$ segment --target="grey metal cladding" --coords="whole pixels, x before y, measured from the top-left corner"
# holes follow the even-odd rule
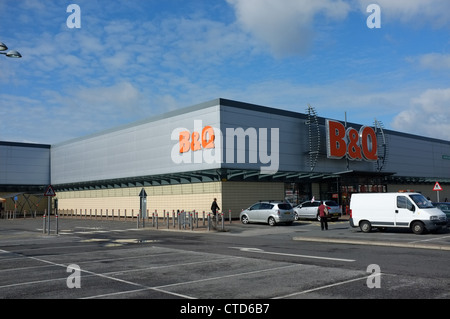
[[[0,142],[0,185],[48,185],[50,182],[50,145],[45,145],[22,143],[18,143]]]
[[[154,175],[168,173],[215,168],[220,166],[206,163],[175,164],[171,157],[172,148],[177,147],[178,136],[171,134],[178,129],[186,129],[192,132],[196,121],[200,121],[207,125],[219,127],[219,105],[210,106],[213,102],[208,105],[203,103],[201,107],[189,108],[182,112],[171,113],[170,117],[160,116],[115,129],[70,141],[53,146],[51,150],[52,158],[51,164],[52,184],[60,184],[104,180]]]
[[[274,129],[278,130],[279,153],[277,170],[289,172],[310,172],[308,129],[306,124],[307,118],[305,114],[223,99],[218,99],[161,115],[99,133],[51,146],[51,182],[57,184],[75,183],[104,180],[226,168],[257,170],[266,165],[261,159],[259,138],[262,129],[268,129],[267,152],[269,156],[275,149],[270,140]],[[444,156],[450,156],[450,142],[385,130],[389,144],[389,152],[388,159],[383,171],[396,173],[397,176],[439,177],[450,178],[450,160],[446,160]],[[201,131],[204,126],[212,126],[222,138],[216,136],[216,149],[222,154],[217,162],[206,163],[201,156],[203,151],[187,152],[182,163],[177,164],[173,157],[180,159],[178,133],[185,129],[191,134],[195,131]],[[347,167],[347,159],[333,160],[327,158],[325,144],[323,140],[314,172],[333,173],[345,171]],[[376,172],[374,163],[362,161],[349,161],[349,169],[356,171]],[[237,138],[233,141],[227,140],[227,128],[235,132],[239,127],[246,132],[245,143],[238,144]],[[319,117],[320,134],[325,138],[325,118]],[[238,160],[238,151],[245,152],[245,160]],[[349,122],[349,126],[359,129],[361,125]]]

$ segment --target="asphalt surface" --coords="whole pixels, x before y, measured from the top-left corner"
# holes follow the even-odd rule
[[[321,231],[319,223],[312,221],[300,221],[291,226],[243,225],[239,221],[224,222],[225,230],[209,230],[199,222],[199,228],[180,230],[169,223],[169,230],[161,220],[157,231],[149,222],[145,229],[137,229],[136,221],[99,220],[60,218],[58,235],[54,229],[56,220],[52,219],[50,235],[43,233],[42,219],[0,220],[0,298],[23,299],[34,298],[131,299],[144,298],[148,299],[209,300],[243,300],[247,303],[275,299],[317,299],[379,298],[383,299],[414,298],[450,299],[450,271],[448,267],[450,252],[450,234],[447,230],[436,234],[416,235],[407,231],[393,231],[363,233],[356,229],[350,228],[347,221],[330,222],[329,231]],[[225,314],[225,303],[217,306],[215,312]],[[178,304],[173,311],[181,311],[184,304]]]

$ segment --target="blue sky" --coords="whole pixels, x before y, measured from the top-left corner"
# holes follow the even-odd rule
[[[10,59],[0,55],[0,140],[53,144],[173,110],[208,101],[219,97],[301,112],[305,112],[308,103],[315,107],[320,116],[344,121],[345,111],[349,121],[369,125],[377,118],[383,122],[386,128],[450,141],[450,0],[314,0],[217,0],[213,1],[149,0],[108,1],[102,0],[2,0],[0,4],[0,41],[23,54],[23,59]],[[366,12],[367,6],[373,3],[381,7],[381,29],[368,29],[366,21],[371,13]],[[71,13],[65,12],[69,4],[77,4],[81,9],[81,28],[69,28],[66,22]]]

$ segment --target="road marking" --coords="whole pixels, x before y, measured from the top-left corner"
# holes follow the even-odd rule
[[[352,279],[341,282],[336,283],[323,286],[319,287],[290,294],[282,296],[271,298],[274,299],[282,299],[291,297],[316,291],[341,285],[349,283],[366,279],[374,275],[368,275],[370,276],[366,276],[359,278]]]
[[[336,244],[348,244],[361,245],[384,246],[390,247],[411,248],[423,249],[446,250],[450,250],[450,245],[446,244],[442,245],[436,244],[428,244],[417,242],[403,242],[381,241],[377,241],[369,239],[365,240],[353,239],[324,238],[317,237],[293,237],[293,241],[303,241],[318,242]]]
[[[285,253],[271,252],[267,252],[261,249],[256,248],[236,247],[229,247],[233,249],[238,249],[245,252],[257,253],[264,254],[277,255],[293,257],[308,258],[313,259],[330,260],[335,261],[350,262],[354,262],[357,260],[350,259],[334,258],[330,257],[326,257],[307,255],[291,254]]]
[[[153,290],[173,295],[180,297],[189,298],[193,298],[188,296],[170,292],[171,291],[164,291],[162,288],[165,286],[157,287],[151,287],[137,283],[122,279],[114,277],[108,275],[82,269],[81,270],[82,272],[87,274],[91,276],[95,276],[115,281],[131,285],[137,287],[141,288],[133,291],[138,291]],[[42,283],[60,280],[66,280],[65,276],[64,278],[53,278],[49,279],[30,282],[21,283],[13,284],[2,286],[0,288],[6,288],[16,286]],[[67,265],[50,261],[40,258],[28,256],[23,257],[45,263],[49,265],[60,267],[67,268]],[[24,256],[18,253],[10,252],[3,250],[0,252],[6,253],[10,253]],[[82,299],[95,298],[96,296],[91,297],[86,297]],[[98,295],[97,297],[101,297],[103,295]]]
[[[409,242],[411,244],[423,242],[426,242],[436,240],[440,240],[446,238],[450,238],[450,236],[444,236],[442,237],[438,237],[429,239],[421,240],[420,240]]]

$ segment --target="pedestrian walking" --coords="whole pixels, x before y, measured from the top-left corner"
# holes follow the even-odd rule
[[[217,199],[215,197],[214,199],[211,206],[212,215],[212,219],[216,226],[213,225],[213,228],[216,228],[218,220],[218,219],[217,213],[220,208],[217,203]]]
[[[215,197],[214,199],[211,206],[211,210],[214,216],[215,214],[216,216],[217,211],[221,209],[220,208],[217,203],[217,199]]]
[[[321,203],[318,209],[320,220],[321,230],[328,230],[327,215],[328,217],[328,210],[324,202],[322,200]]]

